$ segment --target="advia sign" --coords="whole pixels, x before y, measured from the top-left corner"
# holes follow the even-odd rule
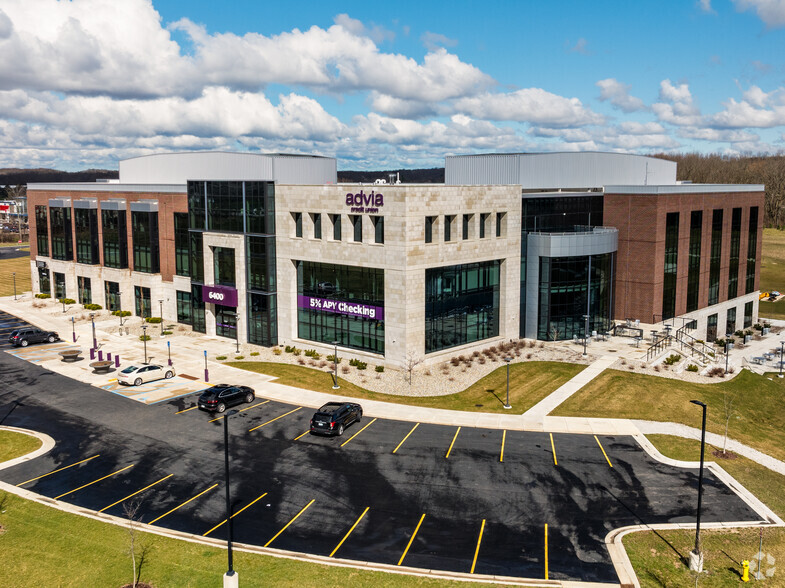
[[[379,213],[379,207],[384,207],[383,193],[376,193],[373,189],[368,195],[361,189],[358,193],[346,193],[345,204],[351,207],[350,212],[355,213]]]

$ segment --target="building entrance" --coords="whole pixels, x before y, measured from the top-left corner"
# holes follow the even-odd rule
[[[216,304],[215,306],[216,326],[216,335],[232,339],[237,340],[237,318],[236,307],[229,307]]]

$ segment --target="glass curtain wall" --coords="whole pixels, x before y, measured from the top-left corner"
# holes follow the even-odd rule
[[[98,225],[98,220],[97,209],[92,209],[74,208],[74,218],[76,242],[76,259],[77,263],[90,264],[94,265],[100,263],[99,252]]]
[[[713,305],[719,302],[721,254],[722,244],[723,209],[714,209],[712,217],[712,227],[709,280],[708,305]]]
[[[702,235],[703,210],[691,211],[690,226],[690,235],[688,261],[688,279],[687,290],[686,311],[691,312],[697,310],[699,302],[700,280],[701,245]]]
[[[125,210],[101,210],[104,262],[104,266],[114,268],[124,269],[128,267],[126,212]]]
[[[189,234],[188,213],[174,213],[174,235],[175,257],[175,271],[176,275],[190,277],[189,240]]]
[[[149,273],[158,273],[160,270],[158,212],[150,212],[132,211],[132,230],[134,271]]]
[[[425,282],[425,352],[429,353],[498,336],[500,302],[499,285],[500,261],[494,261],[426,269]]]
[[[665,251],[664,269],[663,292],[662,320],[666,320],[675,317],[676,303],[677,267],[678,258],[679,216],[679,212],[670,212],[666,216]]]
[[[49,249],[47,209],[47,205],[35,205],[36,231],[36,238],[38,255],[49,257]]]
[[[50,226],[52,257],[53,259],[69,261],[73,261],[73,247],[72,232],[71,209],[64,207],[50,207]]]
[[[235,260],[235,252],[233,248],[217,247],[213,247],[214,271],[214,283],[218,285],[223,285],[232,287],[236,287]]]
[[[742,208],[732,208],[730,247],[729,276],[728,279],[728,299],[735,298],[738,294],[739,262],[741,235],[741,228]]]
[[[749,227],[746,272],[746,284],[745,293],[749,294],[753,292],[755,287],[755,273],[757,249],[758,215],[758,207],[750,207]]]

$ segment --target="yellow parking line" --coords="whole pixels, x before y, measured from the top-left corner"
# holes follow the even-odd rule
[[[361,429],[351,437],[348,439],[343,443],[342,443],[340,447],[342,447],[349,443],[352,440],[377,420],[377,418],[374,418]]]
[[[601,443],[596,435],[594,435],[594,437],[598,444],[610,467],[612,468],[613,466],[610,460]]]
[[[545,574],[545,580],[549,579],[548,554],[548,524],[544,524],[544,552]]]
[[[366,507],[365,509],[346,534],[339,543],[330,554],[329,557],[333,557],[338,550],[360,522],[368,511],[370,507]]]
[[[53,499],[56,500],[96,483],[113,476],[132,467],[133,467],[134,463],[112,473],[102,477],[87,484],[85,484],[75,489],[68,492],[61,494]]]
[[[184,413],[198,408],[198,404],[194,406],[187,409],[182,410],[175,413],[174,414],[176,415]]]
[[[151,525],[168,515],[189,503],[198,498],[204,494],[218,486],[216,482],[215,484],[193,497],[181,504],[160,516],[152,520],[149,524]]]
[[[267,547],[284,531],[304,512],[312,505],[315,500],[316,499],[312,499],[306,506],[302,508],[298,514],[293,517],[282,529],[265,544],[264,547]]]
[[[462,427],[458,427],[453,438],[453,439],[445,456],[446,459],[449,458],[452,449],[459,433]]]
[[[101,456],[98,454],[80,461],[70,465],[59,468],[50,472],[25,481],[20,483],[16,485],[18,487],[39,479],[53,474],[70,468],[80,464],[91,460]]]
[[[307,434],[310,433],[310,429],[306,430],[306,431],[295,438],[293,439],[296,441],[298,440]]]
[[[134,493],[127,496],[109,505],[98,511],[99,512],[103,512],[108,509],[146,490],[167,479],[174,474],[170,474],[166,476]]]
[[[269,493],[266,492],[236,512],[232,514],[230,518],[233,518],[251,506]],[[228,519],[225,519],[203,534],[203,536],[206,536],[226,523]]]
[[[427,514],[423,513],[409,541],[397,565],[399,566],[401,565],[411,546],[426,515]]]
[[[248,431],[249,432],[255,431],[255,430],[273,422],[279,419],[289,415],[302,409],[304,407],[299,407],[297,408],[277,417],[274,418],[264,423],[253,428]]]
[[[414,431],[419,425],[421,423],[418,423],[414,425],[414,426],[398,445],[392,452],[394,455],[398,450]]]
[[[499,461],[503,462],[504,453],[504,449],[506,437],[506,430],[504,430],[503,433],[500,456]]]
[[[554,439],[552,433],[550,433],[550,440],[552,449],[554,464],[558,465],[555,449]]]
[[[476,547],[474,557],[471,568],[470,573],[473,574],[474,572],[479,551],[486,521],[484,518],[482,522]]]
[[[270,402],[270,400],[266,400],[264,401],[259,403],[243,409],[241,409],[237,411],[238,413],[246,411],[263,405],[269,402]],[[209,421],[207,422],[214,422],[222,419],[226,417],[224,416],[220,416]]]

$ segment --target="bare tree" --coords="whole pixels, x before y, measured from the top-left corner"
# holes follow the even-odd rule
[[[423,358],[418,356],[415,352],[411,351],[406,356],[405,366],[409,376],[409,383],[411,387],[412,381],[412,377],[413,371],[415,367],[423,362]]]
[[[552,341],[557,341],[560,334],[560,331],[557,326],[551,323],[550,329],[549,330]]]
[[[725,389],[723,396],[723,403],[725,422],[724,438],[722,452],[725,456],[728,438],[729,426],[729,422],[736,412],[735,403],[737,393]]]
[[[17,220],[19,235],[19,242],[23,241],[22,230],[21,210],[22,202],[26,197],[26,185],[22,184],[15,186],[6,185],[5,191],[9,199],[14,200],[17,213]]]

